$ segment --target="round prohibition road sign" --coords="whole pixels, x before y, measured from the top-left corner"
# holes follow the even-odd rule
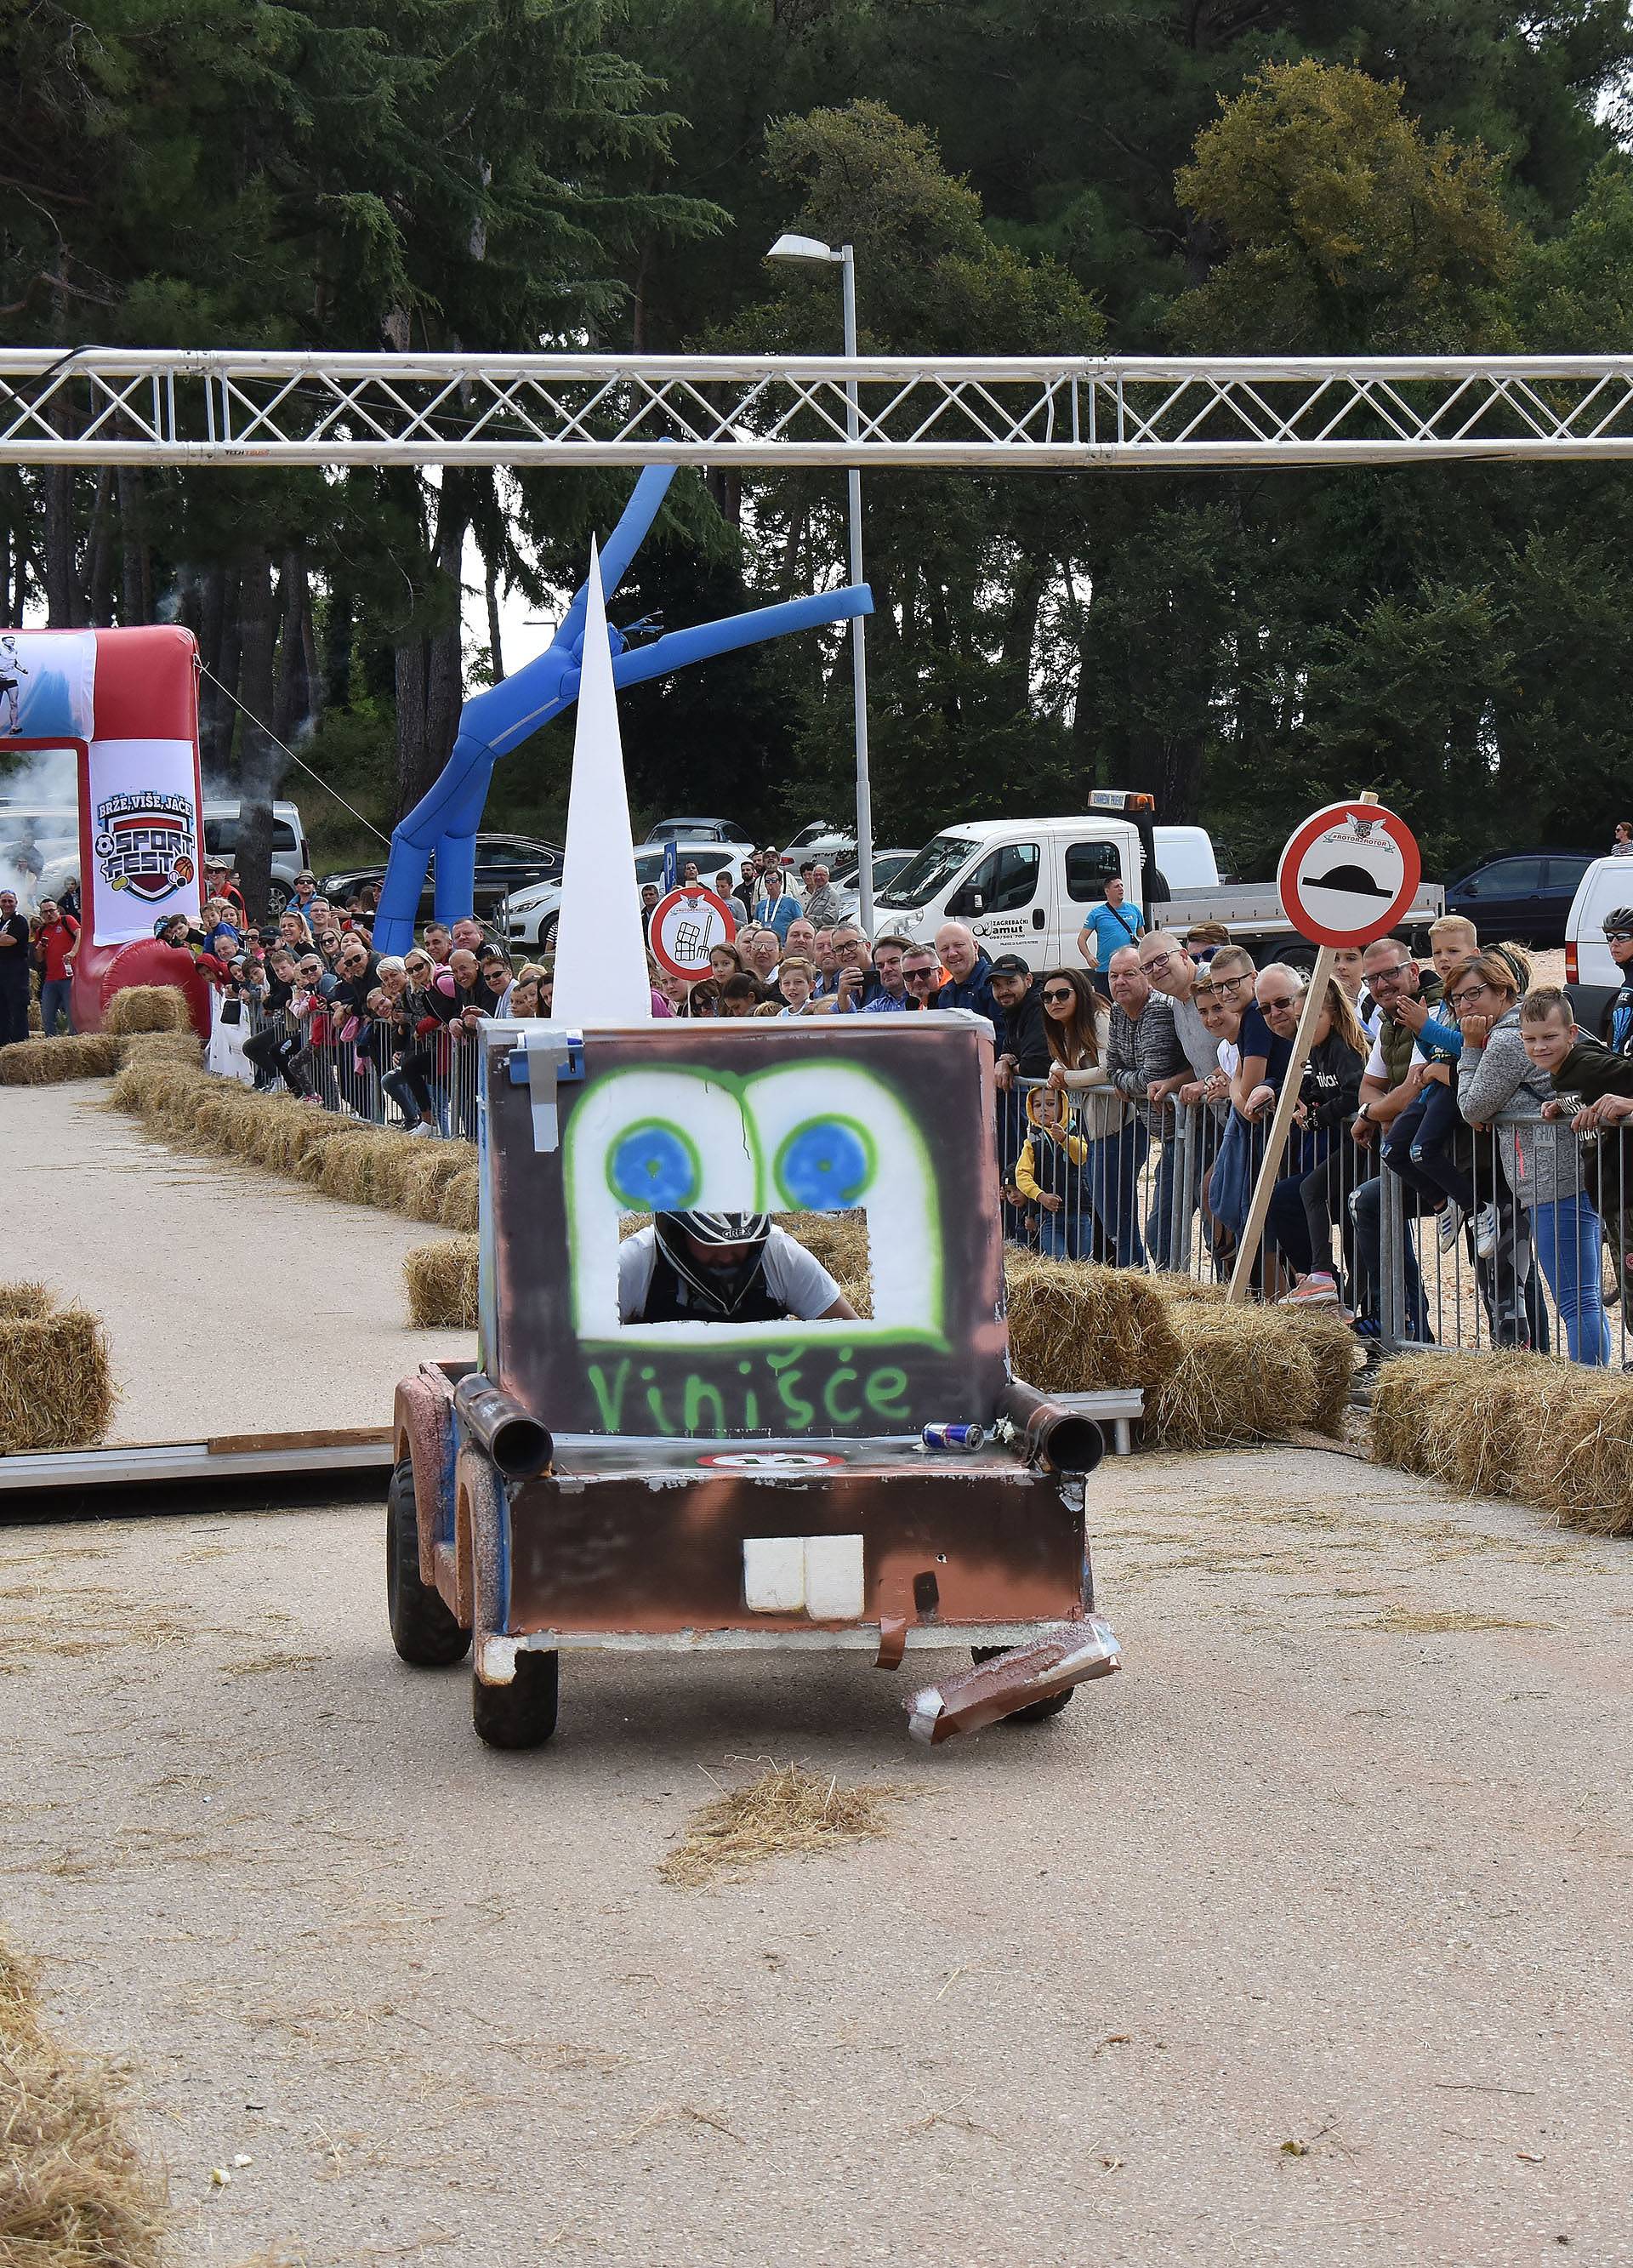
[[[838,1455],[810,1452],[765,1450],[707,1454],[699,1457],[698,1463],[702,1467],[754,1473],[795,1473],[841,1466],[845,1461]]]
[[[1317,944],[1334,947],[1364,946],[1389,932],[1413,902],[1421,879],[1421,858],[1414,835],[1396,814],[1379,805],[1356,802],[1331,804],[1308,817],[1288,841],[1277,868],[1278,895],[1286,918],[1300,934]]]
[[[710,952],[717,945],[732,942],[736,934],[737,918],[728,903],[710,888],[697,885],[680,887],[658,901],[649,919],[649,939],[655,959],[673,976],[684,979],[695,979],[710,975]]]

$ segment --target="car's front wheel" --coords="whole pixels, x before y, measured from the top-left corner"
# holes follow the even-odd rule
[[[472,1708],[474,1728],[488,1746],[511,1750],[526,1750],[545,1745],[556,1729],[558,1706],[559,1655],[556,1650],[519,1650],[512,1681],[506,1684],[487,1684],[473,1674]]]

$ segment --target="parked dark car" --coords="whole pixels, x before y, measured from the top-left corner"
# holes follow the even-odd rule
[[[563,852],[559,846],[526,837],[493,833],[479,833],[476,838],[473,915],[486,917],[510,893],[545,880],[560,880],[563,869]],[[339,907],[367,883],[383,884],[386,869],[382,865],[325,873],[319,880],[320,893]],[[429,874],[421,894],[419,920],[429,920],[433,914],[434,879]]]
[[[1476,924],[1482,944],[1512,940],[1538,946],[1559,946],[1565,942],[1567,917],[1584,873],[1597,853],[1545,846],[1490,854],[1446,882],[1445,888],[1446,911],[1465,916]]]

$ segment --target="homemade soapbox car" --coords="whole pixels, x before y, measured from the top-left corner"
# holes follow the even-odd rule
[[[1011,1377],[1004,1303],[990,1027],[974,1016],[936,1013],[586,1027],[494,1022],[482,1027],[479,1362],[423,1366],[396,1389],[387,1565],[391,1632],[404,1660],[430,1668],[473,1657],[475,1730],[496,1747],[537,1747],[555,1730],[563,1653],[845,1647],[894,1670],[908,1649],[961,1650],[958,1669],[906,1699],[912,1733],[928,1742],[1004,1718],[1053,1715],[1079,1683],[1120,1667],[1114,1635],[1095,1615],[1084,1495],[1102,1449],[1097,1425]],[[787,1232],[851,1256],[835,1267],[858,1314],[814,1321],[632,1321],[620,1244],[652,1214],[771,1213]]]

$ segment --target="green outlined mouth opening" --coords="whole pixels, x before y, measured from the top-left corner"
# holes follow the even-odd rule
[[[940,1191],[924,1132],[891,1082],[873,1071],[832,1057],[777,1064],[747,1077],[670,1063],[623,1067],[590,1079],[566,1121],[563,1144],[575,1328],[581,1340],[717,1347],[846,1336],[875,1344],[893,1338],[933,1347],[945,1346]],[[619,1216],[695,1210],[735,1213],[862,1215],[873,1315],[858,1321],[622,1323],[618,1302]]]

